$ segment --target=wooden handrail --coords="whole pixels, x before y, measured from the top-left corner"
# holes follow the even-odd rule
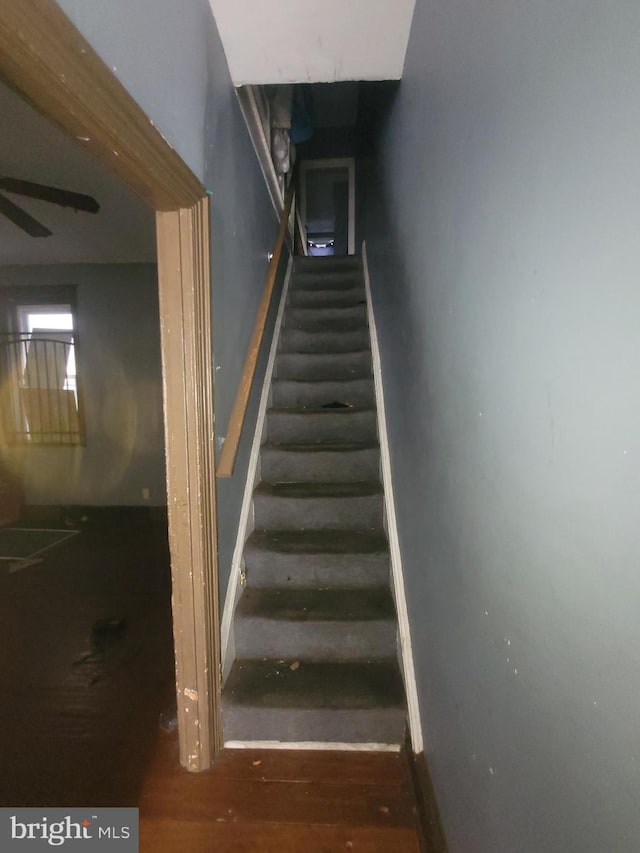
[[[295,189],[295,173],[284,198],[284,206],[272,257],[267,272],[262,296],[258,309],[256,321],[246,356],[238,389],[230,417],[227,431],[217,468],[217,477],[228,478],[232,476],[254,376],[278,269],[287,230]]]

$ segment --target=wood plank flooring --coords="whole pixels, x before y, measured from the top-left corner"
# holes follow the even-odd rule
[[[394,754],[226,750],[210,772],[192,775],[179,767],[177,737],[159,729],[159,712],[172,707],[174,687],[169,574],[166,525],[138,518],[89,519],[80,533],[47,552],[42,562],[11,575],[0,568],[0,617],[4,631],[0,654],[0,806],[140,806],[142,853],[206,853],[358,851],[365,853],[401,853],[418,851],[414,799],[405,755]],[[85,658],[91,650],[91,630],[97,619],[126,619],[126,631],[98,654]]]
[[[140,798],[141,849],[171,853],[187,849],[192,853],[259,851],[263,853],[320,853],[324,851],[362,851],[368,853],[419,853],[413,797],[405,754],[225,749],[210,772],[191,775],[177,767],[177,738],[162,737]]]
[[[172,706],[174,689],[169,567],[166,525],[127,515],[100,521],[91,514],[79,533],[43,554],[42,562],[10,575],[0,563],[0,623],[3,627],[0,648],[0,806],[135,805],[152,754],[161,709]],[[91,657],[91,633],[96,620],[126,619],[125,633]],[[41,526],[65,526],[59,519],[40,522]]]

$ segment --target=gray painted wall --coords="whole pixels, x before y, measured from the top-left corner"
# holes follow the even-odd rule
[[[94,265],[72,265],[0,267],[0,286],[77,285],[78,370],[83,395],[86,426],[86,447],[22,447],[2,448],[10,463],[19,471],[27,503],[39,505],[166,505],[158,303],[156,266],[151,264]],[[141,495],[144,487],[149,488],[150,498],[147,502]]]
[[[106,3],[95,0],[57,0],[59,5],[166,138],[201,180],[204,175],[205,164],[203,133],[207,94],[207,60],[209,23],[213,16],[206,0],[110,0]]]
[[[640,245],[640,5],[634,0],[564,2],[417,0],[404,77],[384,134],[378,165],[360,164],[368,196],[361,208],[372,262],[375,311],[380,332],[394,479],[425,740],[452,853],[636,853],[640,842],[640,586],[638,531],[640,512],[640,346],[638,337]]]
[[[207,0],[138,0],[134,3],[118,0],[105,4],[96,0],[61,0],[61,6],[167,139],[211,191],[213,308],[214,332],[216,434],[219,439],[225,436],[267,269],[267,255],[274,243],[278,223],[235,95],[217,28]],[[229,575],[247,469],[248,459],[265,362],[261,359],[233,479],[218,482],[220,584],[223,595]]]
[[[211,15],[208,24],[208,85],[205,120],[205,185],[211,189],[211,219],[213,326],[213,342],[215,365],[215,414],[218,445],[227,432],[229,417],[236,395],[263,288],[268,265],[268,254],[273,247],[278,227],[278,221],[230,79],[227,63],[214,20]],[[275,314],[272,309],[265,335],[262,357],[258,366],[233,478],[218,481],[218,537],[220,586],[223,596],[226,589],[237,532],[260,393]],[[278,287],[273,297],[276,304],[279,291]]]

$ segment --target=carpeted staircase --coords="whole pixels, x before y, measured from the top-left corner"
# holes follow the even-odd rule
[[[397,658],[395,609],[390,590],[390,561],[385,526],[370,342],[362,268],[360,258],[296,258],[279,344],[260,462],[261,479],[254,492],[255,528],[245,546],[246,586],[234,616],[236,659],[223,691],[224,741],[262,741],[400,744],[404,736],[405,699]]]

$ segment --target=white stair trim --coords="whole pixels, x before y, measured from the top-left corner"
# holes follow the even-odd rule
[[[276,216],[280,219],[284,206],[284,197],[273,162],[271,154],[270,139],[267,138],[261,119],[256,97],[256,87],[249,85],[235,89],[236,96],[263,175]]]
[[[226,680],[235,659],[235,646],[232,628],[234,613],[243,588],[243,556],[246,540],[251,531],[249,525],[253,518],[253,494],[258,477],[258,466],[272,379],[286,300],[293,268],[293,258],[290,256],[286,272],[268,360],[265,373],[248,467],[245,487],[239,522],[238,531],[226,593],[221,624],[221,661],[222,683]]]
[[[410,629],[395,508],[392,473],[387,430],[380,354],[372,302],[366,245],[366,241],[362,243],[362,257],[370,335],[372,356],[384,496],[391,560],[392,581],[398,621],[400,655],[408,708],[409,727],[413,751],[417,753],[423,752],[423,735],[421,722]]]
[[[401,748],[401,744],[365,743],[327,742],[313,741],[298,742],[270,741],[237,741],[232,740],[224,742],[224,748],[235,749],[268,749],[299,750],[321,750],[354,751],[399,752]]]

